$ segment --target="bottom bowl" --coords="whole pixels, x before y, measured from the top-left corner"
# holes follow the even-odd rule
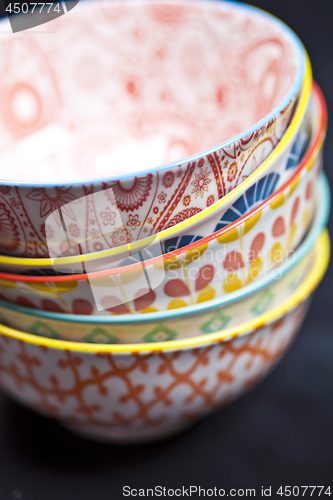
[[[146,344],[114,345],[76,343],[51,339],[28,334],[0,325],[0,385],[4,391],[20,402],[45,415],[54,418],[76,433],[94,439],[116,443],[144,442],[163,438],[179,432],[200,418],[233,400],[264,377],[286,351],[298,332],[306,313],[311,295],[323,276],[328,264],[330,249],[328,234],[325,230],[316,244],[317,252],[315,261],[307,277],[287,300],[251,321],[212,334],[175,341]]]

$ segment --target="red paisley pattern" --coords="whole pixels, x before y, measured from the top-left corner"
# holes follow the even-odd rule
[[[107,189],[112,188],[115,199],[119,210],[128,212],[136,210],[141,207],[142,207],[147,198],[152,187],[153,177],[150,173],[146,176],[142,177],[135,177],[133,183],[126,181],[118,181],[107,183],[103,183],[103,189]],[[126,184],[132,184],[132,186],[126,187]]]
[[[0,191],[6,203],[15,203],[13,210],[22,227],[15,233],[4,232],[2,242],[12,254],[33,257],[58,256],[60,250],[59,243],[66,238],[57,233],[60,222],[57,212],[62,206],[67,217],[78,226],[72,234],[90,235],[99,224],[97,193],[112,188],[118,210],[125,213],[124,225],[130,212],[142,224],[133,231],[132,239],[139,239],[152,231],[161,231],[185,216],[183,199],[192,213],[203,210],[213,195],[215,202],[231,191],[250,174],[252,165],[259,166],[272,150],[262,142],[269,138],[273,148],[286,130],[297,94],[284,110],[259,129],[224,148],[190,163],[182,159],[214,147],[247,129],[274,109],[288,92],[300,70],[299,57],[291,40],[279,24],[264,16],[252,16],[250,10],[220,2],[145,2],[129,6],[126,2],[119,4],[82,3],[75,8],[75,16],[63,16],[51,22],[49,28],[59,33],[56,40],[24,33],[17,37],[1,38],[2,70],[6,77],[0,81],[0,130],[1,134],[0,163],[6,165],[11,179],[30,182],[30,186],[0,186]],[[86,253],[111,247],[110,237],[91,243],[85,240],[82,251]],[[78,212],[71,206],[90,193],[94,193],[94,200],[83,201]],[[47,248],[45,222],[54,238]],[[177,161],[176,166],[158,171],[157,166]],[[111,181],[84,182],[92,177]],[[32,147],[38,138],[43,148]],[[49,188],[37,184],[45,181]],[[132,177],[122,179],[128,172]],[[221,65],[229,70],[221,72]],[[154,172],[144,175],[138,172]],[[46,220],[51,214],[54,220]]]
[[[70,205],[72,203],[80,203],[80,200],[76,196],[71,193],[71,187],[61,186],[63,187],[55,187],[54,189],[40,188],[34,189],[26,195],[27,198],[34,201],[40,202],[40,217],[43,218],[50,214],[54,214],[55,218],[60,226],[60,218],[58,213],[58,209],[62,208],[63,213],[73,220],[76,220],[72,209]]]
[[[12,252],[16,250],[19,244],[18,242],[19,236],[18,227],[16,223],[5,204],[0,202],[0,247],[3,252]]]
[[[200,208],[191,207],[193,208],[188,208],[184,210],[179,213],[173,218],[170,221],[166,228],[171,227],[195,215],[200,212],[202,212]]]
[[[163,176],[162,184],[167,188],[173,187],[172,186],[174,182],[174,173],[171,171],[167,171]]]

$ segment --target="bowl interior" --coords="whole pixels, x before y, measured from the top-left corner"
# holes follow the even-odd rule
[[[270,113],[286,96],[295,82],[301,64],[295,40],[283,26],[269,17],[254,10],[222,2],[154,2],[124,3],[111,2],[84,5],[47,24],[50,33],[41,33],[37,36],[27,33],[1,39],[0,81],[0,160],[6,167],[10,180],[48,182],[79,180],[139,172],[192,155],[221,143],[245,131]],[[165,189],[172,183],[172,178],[165,177]]]

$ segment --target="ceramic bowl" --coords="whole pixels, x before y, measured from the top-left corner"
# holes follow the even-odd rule
[[[48,228],[47,241],[49,246],[53,248],[56,241],[62,242],[59,248],[59,254],[53,261],[53,272],[67,272],[68,263],[72,263],[76,272],[84,272],[84,269],[112,263],[131,254],[139,250],[145,250],[153,244],[158,247],[160,254],[168,252],[177,237],[177,243],[184,246],[196,238],[206,236],[215,231],[221,219],[232,210],[235,205],[240,206],[249,186],[259,182],[266,186],[252,203],[261,202],[289,179],[304,153],[312,135],[316,135],[314,130],[321,121],[322,106],[320,102],[321,92],[315,82],[312,99],[309,103],[311,77],[307,74],[297,108],[284,141],[274,149],[271,140],[263,135],[254,150],[256,157],[248,157],[247,161],[251,166],[252,175],[244,177],[244,181],[217,202],[214,194],[207,199],[207,209],[191,212],[192,216],[184,220],[180,214],[176,214],[167,227],[156,234],[154,230],[150,231],[145,227],[138,241],[132,234],[142,226],[137,216],[130,215],[125,225],[119,212],[113,190],[106,190],[80,198],[80,203],[71,202],[61,207],[61,222],[59,226],[59,213],[58,209],[47,217],[45,223]],[[98,225],[94,230],[89,232],[82,206],[87,207],[89,212],[94,211]],[[94,252],[101,248],[97,242],[100,237],[110,246],[109,250]],[[192,197],[186,194],[183,199],[184,212],[192,211],[188,208]],[[250,205],[242,206],[243,210],[237,212],[237,216],[244,215],[254,207]],[[162,208],[166,200],[166,193],[162,192],[158,197],[158,202]],[[70,261],[68,257],[82,253],[82,261],[75,258]],[[73,220],[76,219],[75,228],[76,235],[74,239],[70,228],[74,229]],[[105,195],[110,201],[110,208],[105,207]],[[273,151],[264,161],[267,155],[267,148]],[[150,236],[143,237],[145,232]],[[174,237],[170,243],[170,236]]]
[[[267,198],[274,182],[265,179],[253,184],[221,220],[215,220],[214,225],[217,231],[207,238],[201,239],[198,235],[190,237],[194,243],[153,259],[153,245],[138,255],[148,260],[137,260],[138,254],[121,261],[119,268],[79,275],[72,275],[59,277],[10,275],[6,273],[0,273],[0,296],[10,302],[51,311],[79,314],[134,314],[140,312],[151,313],[198,303],[222,296],[249,285],[253,280],[257,280],[282,261],[290,251],[297,247],[309,227],[315,209],[316,191],[313,187],[321,165],[320,154],[325,134],[327,118],[325,104],[321,94],[317,88],[312,103],[317,103],[317,111],[313,117],[313,130],[311,142],[300,164],[287,183]],[[254,208],[251,212],[237,219],[244,207]],[[169,240],[169,247],[177,242]],[[260,204],[262,197],[267,199]]]
[[[315,265],[304,282],[289,298],[276,307],[249,322],[212,334],[180,341],[118,346],[79,344],[44,338],[25,333],[0,325],[0,384],[2,389],[13,398],[38,412],[55,419],[72,431],[88,438],[114,443],[142,442],[164,438],[181,431],[202,417],[233,400],[254,385],[272,369],[291,344],[299,330],[306,313],[310,296],[324,274],[329,258],[329,240],[326,232],[320,239],[319,250]]]
[[[221,2],[144,2],[82,2],[69,14],[49,22],[48,28],[54,34],[40,33],[37,37],[27,32],[2,41],[0,123],[1,138],[0,161],[8,175],[1,183],[1,250],[3,254],[30,257],[49,257],[64,252],[63,241],[57,241],[48,248],[46,238],[51,236],[52,228],[45,224],[47,216],[70,202],[79,205],[80,219],[84,226],[78,226],[74,213],[63,211],[70,222],[68,230],[73,240],[84,230],[90,234],[83,254],[107,249],[110,244],[97,228],[110,222],[111,201],[108,197],[111,188],[126,229],[135,241],[145,235],[145,230],[156,233],[196,214],[240,184],[266,157],[284,134],[300,92],[306,68],[306,53],[296,35],[281,22],[260,10],[237,3]],[[87,213],[81,197],[105,191],[104,208],[100,214]],[[9,21],[2,21],[2,30],[9,29]],[[267,144],[256,151],[264,138]],[[124,239],[118,234],[115,246]]]
[[[0,320],[2,324],[36,335],[78,342],[101,343],[127,343],[140,342],[155,343],[161,341],[171,341],[215,332],[225,328],[233,327],[250,320],[281,303],[294,293],[295,289],[301,287],[318,258],[320,244],[315,244],[326,225],[330,206],[329,187],[323,180],[318,187],[321,203],[311,230],[304,241],[297,250],[280,268],[276,268],[264,278],[254,282],[246,288],[222,297],[183,308],[154,313],[116,316],[86,316],[53,312],[46,312],[16,305],[9,305],[0,300]]]
[[[278,144],[266,160],[241,184],[220,200],[188,219],[158,233],[133,242],[110,249],[83,255],[79,257],[72,256],[53,258],[27,258],[0,256],[0,269],[19,274],[40,274],[49,275],[80,273],[86,268],[114,267],[116,261],[141,249],[147,250],[153,243],[158,249],[158,253],[162,254],[166,247],[164,241],[181,234],[186,236],[190,235],[194,227],[200,224],[202,234],[209,235],[209,230],[204,225],[209,223],[210,219],[217,214],[221,217],[241,198],[254,182],[258,182],[267,175],[274,174],[277,179],[276,188],[282,185],[292,174],[310,131],[307,123],[311,120],[311,114],[319,99],[320,91],[314,83],[314,89],[312,107],[308,107],[311,90],[311,67],[308,63],[301,94],[293,117],[287,130]],[[47,239],[57,233],[60,239],[65,237],[63,228],[68,228],[66,237],[70,240],[71,236],[68,232],[71,226],[70,222],[58,229],[53,219],[53,231],[47,233]],[[86,202],[93,201],[92,205],[96,206],[97,201],[101,202],[100,197],[101,192],[98,192],[98,200],[93,193],[85,197]],[[76,203],[65,205],[67,212],[74,215]],[[101,208],[101,213],[107,214],[107,207]],[[62,208],[62,219],[64,223],[64,208]],[[118,233],[119,238],[127,235]],[[109,231],[107,223],[104,230]],[[47,219],[53,218],[52,213]],[[263,146],[268,142],[263,140]],[[182,237],[181,242],[187,239]],[[81,240],[80,245],[85,243]],[[108,222],[113,223],[113,219]]]

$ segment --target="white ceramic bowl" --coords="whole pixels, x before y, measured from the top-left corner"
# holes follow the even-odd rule
[[[154,243],[161,255],[165,250],[170,237],[187,236],[177,241],[188,241],[191,234],[196,226],[200,225],[202,235],[209,235],[210,220],[218,215],[222,218],[238,201],[242,199],[247,191],[254,183],[258,183],[268,175],[272,174],[278,179],[275,188],[280,187],[292,174],[304,144],[304,137],[309,135],[308,125],[313,109],[316,105],[320,91],[314,83],[314,91],[313,100],[310,110],[308,105],[311,88],[311,68],[308,63],[301,94],[292,120],[281,140],[266,160],[244,181],[236,188],[217,202],[188,219],[158,233],[134,242],[111,249],[78,256],[57,257],[57,259],[12,257],[0,255],[0,269],[16,273],[42,274],[46,275],[64,273],[82,273],[86,267],[90,268],[99,267],[106,263],[110,267],[114,267],[114,262],[141,249],[146,249]],[[62,226],[57,229],[53,220],[52,224],[60,239],[65,238],[65,234]],[[85,197],[85,202],[90,202],[92,196],[94,206],[100,198],[100,192],[98,192],[98,200],[93,194]],[[77,207],[76,203],[68,205],[66,211],[74,213]],[[64,224],[68,231],[71,223]],[[47,219],[53,218],[52,213]],[[109,231],[107,224],[104,229]],[[100,213],[106,213],[102,208]],[[120,216],[118,211],[117,221]],[[263,139],[263,145],[267,141]],[[50,235],[54,235],[53,229]],[[75,213],[79,216],[80,211]],[[81,240],[80,245],[85,242]],[[67,230],[67,237],[70,237]]]
[[[70,202],[78,204],[84,195],[105,191],[104,207],[99,213],[83,215],[83,201],[80,207],[80,222],[71,211],[62,211],[69,218],[68,231],[74,241],[85,230],[90,234],[83,253],[100,251],[122,243],[124,233],[108,240],[100,233],[105,223],[109,224],[112,201],[107,190],[111,187],[127,233],[134,241],[146,236],[145,231],[158,232],[196,214],[240,184],[270,153],[284,133],[301,89],[306,67],[306,55],[301,43],[291,30],[275,18],[257,9],[237,3],[221,2],[144,2],[81,2],[71,12],[48,23],[49,33],[32,34],[25,32],[1,39],[0,164],[5,166],[0,187],[1,218],[0,249],[3,254],[30,257],[56,256],[66,251],[66,241],[52,241],[52,228],[45,223],[48,215]],[[1,29],[5,31],[10,22],[2,20]],[[267,147],[262,146],[255,152],[265,137]],[[47,235],[52,244],[46,245]]]

